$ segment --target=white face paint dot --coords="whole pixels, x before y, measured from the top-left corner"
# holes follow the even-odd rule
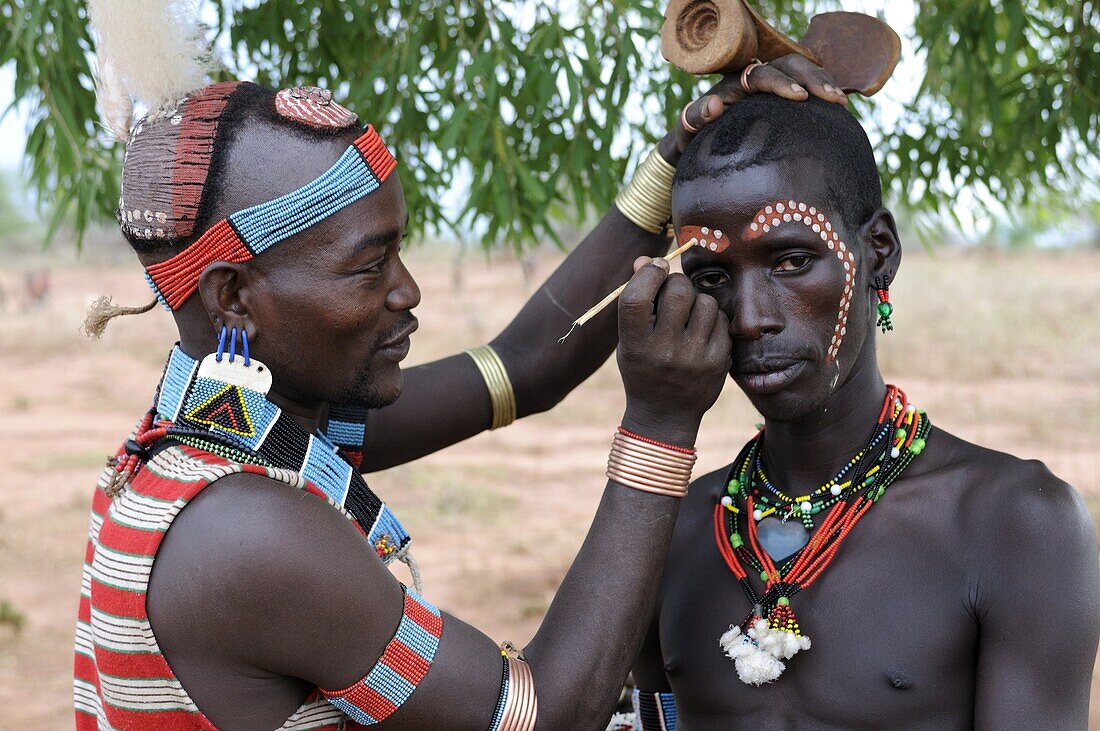
[[[774,228],[774,226],[778,226],[781,222],[779,218],[775,218],[771,220],[771,224]]]
[[[770,226],[766,224],[763,227],[763,232],[766,233],[770,231]]]
[[[723,232],[720,230],[715,229],[714,234],[715,238],[721,239],[723,236]]]
[[[849,270],[850,270],[850,264],[848,261],[844,261],[844,267],[846,271]]]
[[[821,233],[820,231],[820,236],[823,241],[828,241],[829,238],[826,232],[822,231]]]
[[[824,222],[825,218],[824,214],[818,213],[817,218],[819,222]]]
[[[821,229],[819,224],[814,223],[812,226],[812,230],[816,233],[820,233]]]
[[[825,224],[825,229],[831,231],[832,229],[831,222],[826,221]]]
[[[800,203],[798,206],[798,210],[802,212],[803,212],[807,211],[807,207],[805,203]]]
[[[701,229],[701,233],[705,235],[710,233],[710,231],[708,227],[702,227]]]
[[[801,222],[802,220],[802,216],[800,213],[797,213],[793,214],[793,220],[797,222]]]
[[[750,224],[750,230],[754,231],[758,231],[759,225],[755,222],[754,222]],[[716,232],[716,236],[720,236],[720,232]]]
[[[844,257],[843,258],[843,253],[838,251],[836,253],[838,260],[842,260]]]
[[[792,217],[790,213],[785,213],[783,216],[783,220],[786,222],[790,222],[792,219]]]
[[[846,327],[841,329],[841,334],[842,336],[846,335]]]
[[[782,213],[786,210],[786,206],[782,203],[778,203],[776,206],[776,210],[778,213]]]
[[[709,247],[711,251],[716,251],[717,247],[717,244],[712,242],[713,243],[710,243]]]
[[[769,205],[765,207],[765,214],[769,215],[773,213],[773,207]]]
[[[811,206],[808,210],[811,215],[815,215],[818,213],[817,212],[816,208]]]

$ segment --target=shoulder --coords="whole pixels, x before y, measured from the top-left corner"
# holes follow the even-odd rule
[[[1047,565],[1047,571],[1096,572],[1090,566],[1096,563],[1096,530],[1088,508],[1079,492],[1057,476],[1040,460],[1021,458],[964,441],[938,429],[928,440],[931,448],[933,436],[943,447],[928,476],[941,483],[941,488],[957,491],[957,500],[953,502],[957,522],[963,532],[977,539],[971,543],[982,559],[984,570],[999,574],[1004,587],[1037,580],[1033,571]]]
[[[690,485],[688,494],[681,504],[669,550],[670,555],[678,558],[666,563],[666,575],[674,573],[683,564],[682,557],[698,552],[701,546],[710,546],[709,541],[699,541],[700,535],[711,537],[714,508],[724,491],[731,465],[727,465],[694,479]]]
[[[361,534],[344,516],[320,498],[270,478],[255,473],[237,473],[220,478],[196,496],[175,519],[157,554],[147,604],[159,639],[166,633],[170,644],[189,646],[233,662],[272,668],[301,667],[302,648],[296,647],[294,637],[314,636],[317,629],[340,641],[339,626],[369,630],[371,615],[383,616],[388,623],[393,605],[400,609],[400,588]]]
[[[930,438],[941,443],[940,456],[931,467],[933,471],[944,478],[944,484],[956,486],[960,493],[959,507],[967,513],[984,515],[987,523],[997,523],[1030,533],[1057,524],[1066,527],[1093,530],[1091,517],[1082,497],[1073,487],[1052,473],[1044,463],[1035,459],[1025,459],[974,444],[937,429]],[[992,515],[999,516],[997,521],[987,520]]]

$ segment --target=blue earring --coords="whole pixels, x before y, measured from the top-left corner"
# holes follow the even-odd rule
[[[242,353],[244,360],[244,366],[248,368],[251,364],[250,351],[247,332],[243,327],[239,330],[235,327],[230,330],[227,326],[223,325],[219,335],[218,349],[215,358],[216,362],[220,363],[226,353],[226,349],[227,341],[229,346],[228,355],[228,361],[234,364],[237,352],[237,334],[240,332],[242,348]]]
[[[250,367],[251,362],[247,332],[243,327],[240,332],[242,340],[244,363],[244,367]]]
[[[228,330],[227,326],[223,325],[220,332],[217,352],[215,360],[220,363],[222,360],[225,350],[226,342],[228,334]]]

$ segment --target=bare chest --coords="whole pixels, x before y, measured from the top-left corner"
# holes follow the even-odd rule
[[[660,643],[668,678],[674,690],[684,728],[883,728],[948,728],[968,726],[971,716],[978,630],[968,607],[967,575],[955,547],[942,544],[943,535],[918,516],[882,506],[850,535],[829,568],[813,585],[790,600],[802,630],[811,640],[811,648],[787,660],[785,673],[773,683],[757,687],[744,684],[738,678],[733,661],[724,655],[718,639],[733,624],[739,624],[751,610],[747,597],[720,558],[711,535],[679,536],[665,582],[660,619]]]

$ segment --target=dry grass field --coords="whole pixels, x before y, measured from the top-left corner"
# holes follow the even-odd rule
[[[25,272],[42,264],[33,256],[0,267],[0,429],[0,465],[5,476],[0,503],[0,729],[71,729],[70,680],[72,637],[91,490],[101,464],[148,405],[173,333],[170,318],[161,311],[115,323],[101,342],[91,343],[77,331],[86,305],[96,295],[109,292],[124,304],[148,301],[137,265],[124,258],[95,263],[53,262],[50,296],[38,306],[27,302]],[[1042,461],[1082,491],[1096,516],[1100,509],[1100,252],[917,251],[909,253],[893,292],[896,330],[882,342],[884,373],[929,412],[935,423],[967,439]],[[582,539],[599,498],[607,446],[624,404],[616,371],[609,363],[554,411],[474,439],[416,463],[372,476],[371,485],[394,506],[411,530],[430,599],[475,623],[493,637],[521,642],[531,635]],[[519,265],[509,258],[466,257],[458,287],[451,253],[441,248],[414,248],[408,258],[425,294],[410,363],[422,362],[484,342],[510,319],[527,294]],[[730,461],[757,419],[733,386],[705,420],[700,441],[700,473]],[[548,273],[560,255],[544,254],[534,263],[537,279]],[[1100,730],[1100,685],[1094,683],[1093,727]]]

